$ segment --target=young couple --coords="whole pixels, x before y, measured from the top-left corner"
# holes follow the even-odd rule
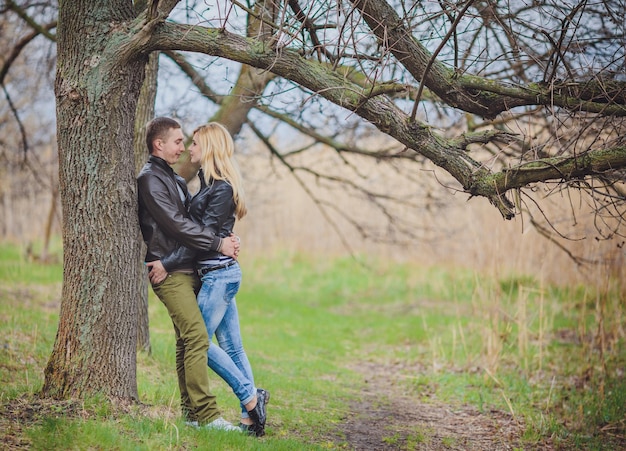
[[[200,191],[191,198],[185,182],[172,168],[184,150],[184,137],[180,124],[172,119],[160,116],[148,123],[146,141],[150,156],[137,178],[140,226],[147,249],[145,261],[150,270],[149,275],[153,290],[166,307],[173,323],[176,337],[176,364],[183,416],[188,424],[215,429],[243,431],[261,438],[265,433],[266,405],[269,400],[269,392],[255,387],[251,367],[242,344],[235,296],[241,283],[241,271],[236,259],[239,251],[239,239],[232,234],[234,222],[247,214],[241,177],[233,157],[234,143],[228,131],[219,123],[209,123],[195,129],[189,150],[191,162],[199,164]],[[207,366],[207,355],[209,367],[227,382],[240,401],[243,410],[238,428],[221,417],[214,394],[210,393]],[[214,334],[219,347],[210,342]]]

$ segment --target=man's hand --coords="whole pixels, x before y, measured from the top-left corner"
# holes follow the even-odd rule
[[[222,239],[222,246],[220,252],[225,255],[237,259],[240,247],[240,240],[238,236],[232,234],[228,237]]]
[[[149,279],[152,284],[155,285],[164,281],[168,274],[168,273],[163,266],[160,260],[155,260],[157,261],[147,262],[146,264],[150,270],[148,276],[149,274]]]

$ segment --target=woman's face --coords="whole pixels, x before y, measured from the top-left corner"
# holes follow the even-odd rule
[[[192,142],[189,148],[190,158],[190,162],[196,164],[200,163],[201,151],[200,147],[197,142],[197,134],[194,134],[192,141]]]

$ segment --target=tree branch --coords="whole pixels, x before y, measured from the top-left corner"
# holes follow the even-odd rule
[[[174,51],[163,51],[162,53],[168,57],[173,61],[198,89],[203,96],[218,104],[222,102],[224,96],[218,94],[206,83],[203,75],[197,71],[193,65],[188,62],[184,55]]]
[[[56,36],[48,31],[56,26],[56,22],[57,21],[53,22],[54,26],[50,26],[50,24],[43,26],[39,24],[33,19],[21,8],[12,0],[6,0],[6,4],[8,8],[13,11],[29,25],[38,34],[42,34],[51,41],[56,42]]]
[[[543,182],[551,180],[561,180],[566,181],[574,179],[580,179],[590,175],[598,175],[609,171],[626,167],[626,146],[594,150],[570,157],[559,157],[542,159],[522,164],[518,166],[504,169],[500,172],[484,179],[485,183],[493,183],[499,191],[503,192],[512,189],[520,188],[536,182]]]
[[[543,83],[531,83],[524,87],[506,85],[483,78],[469,75],[465,75],[458,78],[458,86],[464,89],[496,94],[511,99],[514,106],[543,105],[557,106],[572,111],[582,111],[622,117],[626,115],[626,83],[614,81],[609,82],[595,81],[588,81],[554,86]]]
[[[181,0],[148,0],[147,17],[146,15],[148,21],[157,20],[162,20],[166,19],[174,8]]]
[[[10,68],[13,63],[21,53],[22,50],[35,38],[41,34],[38,29],[34,29],[31,33],[23,37],[14,45],[12,47],[10,51],[6,56],[0,69],[0,84],[3,84],[6,76]],[[42,26],[45,29],[49,30],[56,27],[56,21]]]
[[[393,8],[385,1],[352,0],[353,5],[358,9],[374,34],[387,45],[396,58],[415,78],[428,87],[445,102],[455,108],[491,119],[501,113],[517,106],[534,105],[555,105],[573,111],[584,111],[622,116],[626,116],[626,106],[623,102],[626,89],[626,83],[612,82],[615,89],[603,96],[601,101],[594,102],[577,97],[575,92],[571,95],[563,95],[562,91],[555,95],[548,84],[536,84],[526,88],[507,86],[499,82],[471,75],[459,75],[434,59],[428,50],[415,40]],[[622,99],[622,105],[607,105],[608,100],[614,102]],[[590,92],[597,93],[602,91],[592,88]],[[582,82],[579,84],[589,86],[589,82]]]
[[[469,156],[464,150],[463,140],[446,140],[433,132],[431,128],[421,123],[411,123],[407,115],[386,98],[368,96],[370,90],[356,85],[323,64],[303,58],[296,52],[286,49],[274,50],[257,41],[244,38],[224,30],[165,23],[156,29],[148,46],[157,49],[195,51],[229,59],[270,71],[282,77],[293,81],[338,105],[356,113],[413,150],[421,154],[453,176],[462,186],[465,191],[473,195],[486,197],[498,208],[504,217],[510,219],[515,215],[513,204],[504,197],[506,191],[536,181],[544,181],[563,178],[563,174],[568,172],[560,159],[556,170],[544,161],[543,166],[518,171],[508,170],[495,175]],[[594,164],[581,164],[583,160],[575,159],[578,169],[570,172],[571,176],[579,177],[597,172],[599,168]],[[608,164],[614,169],[626,167],[626,159],[608,153]],[[496,131],[484,138],[491,140],[506,137],[506,133]]]

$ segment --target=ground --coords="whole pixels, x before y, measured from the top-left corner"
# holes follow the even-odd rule
[[[549,442],[532,445],[521,444],[520,438],[524,428],[520,420],[508,412],[491,410],[482,412],[471,406],[454,407],[434,402],[421,402],[406,395],[396,367],[370,363],[360,363],[358,369],[366,383],[360,402],[355,404],[350,415],[339,425],[336,434],[327,438],[329,442],[335,443],[338,448],[357,451],[419,450],[424,451],[460,451],[553,450]],[[18,398],[3,406],[0,415],[0,442],[3,450],[28,449],[29,444],[22,434],[21,426],[46,416],[62,415],[79,416],[89,415],[78,401],[48,401],[35,398]]]
[[[339,427],[347,449],[358,451],[365,450],[415,450],[426,451],[453,450],[476,451],[535,450],[553,450],[549,442],[532,445],[522,444],[520,438],[524,428],[523,423],[508,412],[492,410],[479,412],[477,408],[466,406],[456,407],[434,402],[426,403],[407,395],[400,382],[397,369],[392,366],[367,363],[359,365],[359,369],[367,383],[360,402],[354,406],[353,414]]]

